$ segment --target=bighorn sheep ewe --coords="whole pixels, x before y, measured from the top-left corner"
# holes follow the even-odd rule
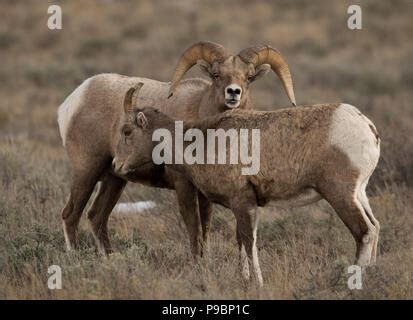
[[[254,276],[262,285],[262,279],[256,245],[256,237],[258,218],[257,207],[266,205],[281,206],[303,206],[323,199],[327,200],[353,235],[357,245],[356,262],[361,267],[375,261],[379,231],[379,224],[373,215],[366,193],[367,183],[377,164],[380,152],[380,140],[376,129],[372,122],[353,106],[346,104],[326,104],[284,109],[272,112],[261,112],[250,110],[233,110],[202,120],[187,123],[185,128],[198,128],[206,135],[207,129],[222,129],[226,132],[230,129],[260,129],[260,168],[258,173],[253,175],[241,175],[241,164],[175,164],[163,164],[166,168],[182,173],[207,199],[231,209],[235,215],[237,223],[237,235],[245,277],[249,279],[249,263],[252,263]],[[153,150],[157,142],[153,141],[153,134],[156,129],[163,128],[169,130],[173,140],[175,133],[175,122],[157,110],[147,108],[132,110],[130,97],[125,97],[125,114],[119,126],[123,131],[119,130],[116,137],[117,145],[113,165],[115,173],[119,175],[127,175],[142,164],[148,169],[156,167],[151,160]],[[184,141],[185,148],[194,142]],[[204,151],[208,147],[206,142],[202,142]]]
[[[58,119],[60,133],[72,165],[72,183],[69,198],[62,212],[63,225],[68,249],[76,247],[76,230],[84,208],[97,182],[102,181],[88,214],[99,250],[107,255],[111,250],[107,229],[108,218],[127,181],[112,174],[109,169],[114,153],[114,139],[123,110],[123,102],[126,91],[131,87],[141,82],[145,84],[140,96],[139,105],[161,110],[175,119],[190,120],[218,113],[230,108],[252,108],[249,95],[249,83],[257,79],[268,71],[270,66],[278,75],[287,91],[290,100],[295,103],[292,81],[288,66],[278,51],[267,46],[247,48],[235,56],[231,55],[220,45],[209,42],[200,42],[187,49],[182,55],[177,65],[171,84],[143,78],[129,77],[113,74],[101,74],[85,80],[73,93],[69,95],[59,108]],[[181,212],[188,229],[193,230],[190,226],[201,225],[206,238],[210,217],[210,203],[190,185],[176,173],[166,173],[163,169],[155,172],[148,171],[138,167],[132,180],[154,186],[176,189]],[[179,82],[186,71],[196,63],[212,78],[211,82],[201,79],[191,79]],[[198,254],[202,238],[190,233],[191,248],[194,254]],[[201,221],[192,213],[199,204]]]

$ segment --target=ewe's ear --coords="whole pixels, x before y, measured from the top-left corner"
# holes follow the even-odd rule
[[[255,75],[250,78],[250,82],[254,81],[260,78],[266,74],[271,70],[271,66],[268,64],[263,64],[259,66],[258,66],[255,71]]]
[[[144,129],[148,128],[149,127],[149,123],[147,118],[143,112],[138,112],[136,116],[136,122],[138,126]]]
[[[131,113],[133,110],[133,108],[136,104],[138,95],[140,90],[144,83],[140,82],[139,83],[129,89],[126,94],[124,100],[124,112],[127,114]]]
[[[197,64],[202,72],[203,73],[208,76],[211,76],[211,65],[205,61],[201,59],[197,61]]]

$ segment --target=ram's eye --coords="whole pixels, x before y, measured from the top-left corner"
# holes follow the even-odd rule
[[[254,76],[248,76],[247,79],[248,82],[252,82],[254,78]]]
[[[220,80],[220,75],[218,74],[214,74],[213,76],[214,80]]]

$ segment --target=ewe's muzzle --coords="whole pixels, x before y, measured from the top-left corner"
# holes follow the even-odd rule
[[[125,175],[128,172],[123,169],[123,163],[118,162],[116,158],[114,158],[112,162],[112,168],[114,173],[121,176]]]

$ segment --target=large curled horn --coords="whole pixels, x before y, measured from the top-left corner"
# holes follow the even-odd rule
[[[290,71],[288,66],[286,62],[279,51],[267,45],[262,46],[258,46],[247,48],[241,51],[238,55],[245,63],[252,63],[256,67],[263,64],[269,64],[274,72],[278,75],[283,85],[292,104],[296,107],[296,102],[294,92],[292,79]]]
[[[215,61],[222,61],[226,59],[229,55],[224,47],[216,43],[210,42],[199,42],[186,49],[181,56],[181,57],[176,66],[169,91],[168,98],[172,96],[176,88],[184,74],[193,66],[194,66],[200,58],[211,64]]]

